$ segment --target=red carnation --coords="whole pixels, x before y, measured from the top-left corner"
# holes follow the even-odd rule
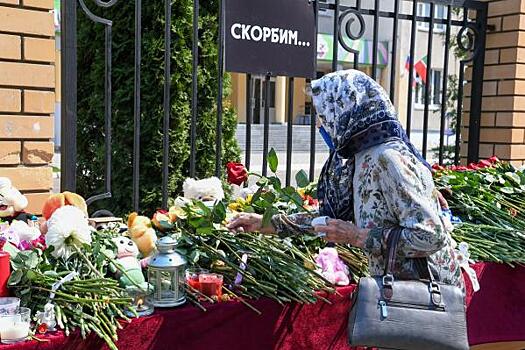
[[[474,163],[470,163],[468,166],[468,169],[471,170],[480,170],[480,167],[478,166]]]
[[[241,185],[248,179],[248,173],[246,169],[243,164],[240,163],[230,162],[228,163],[227,164],[227,171],[228,181],[230,184]]]
[[[492,163],[486,160],[481,160],[477,165],[478,167],[483,168],[491,167],[492,165]]]
[[[495,156],[492,157],[488,159],[490,161],[488,162],[495,163],[499,162],[499,159]]]
[[[304,200],[307,201],[308,205],[311,206],[317,206],[319,204],[317,199],[315,199],[311,196],[310,195],[306,195],[305,197],[304,195]]]

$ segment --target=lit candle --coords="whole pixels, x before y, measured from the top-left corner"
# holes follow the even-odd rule
[[[19,322],[11,322],[4,327],[0,328],[0,336],[2,343],[10,343],[19,341],[23,340],[28,337],[30,326],[30,322],[17,321]]]
[[[23,341],[28,337],[30,328],[30,311],[28,308],[20,307],[16,315],[4,315],[0,317],[0,336],[1,342],[5,344],[9,344],[18,342]]]

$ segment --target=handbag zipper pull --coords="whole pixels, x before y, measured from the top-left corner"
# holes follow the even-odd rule
[[[387,305],[385,301],[379,301],[379,305],[382,318],[387,318],[388,316],[388,312]]]

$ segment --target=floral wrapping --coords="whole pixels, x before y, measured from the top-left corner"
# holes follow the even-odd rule
[[[443,282],[463,286],[460,268],[455,257],[454,242],[449,234],[449,230],[443,222],[437,194],[430,171],[419,161],[406,144],[400,141],[390,141],[355,154],[355,171],[353,179],[340,179],[351,187],[353,181],[353,195],[355,223],[358,227],[371,229],[363,248],[369,259],[369,267],[371,275],[380,275],[384,273],[386,254],[386,240],[391,229],[399,226],[403,228],[398,248],[398,254],[393,272],[397,278],[410,279],[418,277],[414,262],[410,258],[426,257],[434,276]],[[279,215],[272,217],[272,222],[278,233],[282,236],[301,234],[312,234],[311,220],[316,216],[312,214],[296,214],[289,216]]]

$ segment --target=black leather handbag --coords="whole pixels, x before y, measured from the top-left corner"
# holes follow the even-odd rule
[[[376,277],[365,277],[360,279],[358,290],[354,296],[354,302],[350,314],[348,330],[349,342],[351,346],[359,346],[376,347],[384,349],[411,350],[469,350],[467,331],[464,296],[460,288],[436,282],[433,275],[428,266],[427,259],[415,259],[421,279],[417,280],[395,280],[391,271],[395,261],[401,229],[391,230],[387,244],[388,248],[388,257],[384,276]]]

